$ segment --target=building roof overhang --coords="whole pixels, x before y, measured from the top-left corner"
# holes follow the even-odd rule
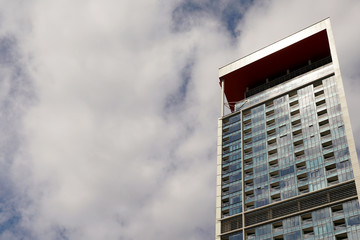
[[[249,55],[223,67],[219,69],[219,73],[220,87],[223,79],[225,82],[225,95],[232,112],[234,109],[234,103],[238,102],[245,98],[245,93],[247,88],[256,86],[266,82],[267,79],[286,74],[287,71],[295,69],[308,63],[309,60],[314,61],[330,56],[330,48],[326,28],[320,28],[310,31],[301,31],[289,37],[279,41],[254,53]]]

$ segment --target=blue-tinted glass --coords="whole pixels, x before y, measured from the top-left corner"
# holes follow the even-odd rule
[[[270,224],[266,224],[268,225],[264,225],[256,228],[255,231],[256,236],[260,236],[265,235],[271,233],[272,229],[272,225]]]
[[[260,184],[264,182],[268,181],[268,175],[261,175],[263,176],[256,177],[255,180],[255,184]]]
[[[243,238],[242,233],[237,233],[233,235],[231,235],[229,236],[229,240],[243,240]]]
[[[230,117],[229,122],[232,123],[233,123],[240,120],[240,116],[238,113],[237,115]]]
[[[348,226],[359,225],[360,223],[360,216],[358,215],[350,217],[347,219]]]
[[[302,239],[301,232],[302,231],[298,231],[290,233],[289,233],[285,235],[285,240],[295,240]]]
[[[285,168],[280,170],[280,176],[286,176],[288,174],[294,173],[295,169],[294,171],[294,166],[289,166],[291,167]]]
[[[231,182],[234,181],[240,180],[241,178],[241,172],[238,173],[230,176],[229,178]]]
[[[269,199],[267,198],[266,198],[259,200],[255,201],[255,207],[259,207],[269,204]]]
[[[239,203],[241,201],[241,197],[239,196],[234,196],[236,197],[232,197],[230,200],[230,203],[233,204]]]
[[[229,188],[230,194],[232,192],[236,192],[240,190],[241,190],[242,186],[241,182],[230,186]]]

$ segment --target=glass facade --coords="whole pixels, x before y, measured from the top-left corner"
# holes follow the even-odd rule
[[[241,151],[242,147],[241,136],[242,135],[241,128],[241,118],[239,113],[235,115],[230,117],[224,121],[223,132],[223,163],[222,174],[223,178],[222,191],[222,217],[225,217],[240,213],[242,212],[242,164]]]
[[[358,200],[354,200],[334,205],[284,219],[280,221],[277,221],[254,228],[248,229],[246,232],[246,239],[282,239],[286,240],[303,239],[332,239],[360,239],[360,209]],[[235,233],[225,237],[222,239],[229,239],[239,233]]]
[[[306,193],[316,191],[338,183],[353,179],[353,175],[341,111],[340,103],[333,76],[300,88],[282,96],[269,100],[264,103],[250,109],[243,111],[244,155],[244,181],[245,209],[249,210],[290,198]]]
[[[222,218],[230,217],[245,212],[261,208],[303,195],[309,195],[313,192],[328,188],[354,179],[351,163],[338,92],[334,74],[318,80],[305,82],[297,80],[280,86],[285,93],[270,99],[262,97],[262,102],[243,109],[223,119],[222,136],[222,193],[221,206]],[[244,233],[238,232],[221,236],[223,240],[237,239],[356,239],[360,238],[360,211],[358,199],[323,208],[248,229]],[[268,93],[260,93],[252,97],[259,99],[259,95],[268,95]],[[280,92],[273,89],[268,90],[274,92]]]

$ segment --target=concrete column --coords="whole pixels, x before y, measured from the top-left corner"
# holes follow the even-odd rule
[[[225,96],[225,81],[224,79],[220,80],[222,81],[222,85],[221,83],[222,89],[222,94],[221,109],[221,117],[225,116],[224,115],[224,110],[225,98],[224,100]]]

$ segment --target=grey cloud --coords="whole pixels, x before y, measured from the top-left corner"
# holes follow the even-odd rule
[[[12,132],[22,140],[15,144],[8,138],[1,142],[2,147],[15,153],[7,169],[12,170],[0,180],[12,183],[9,187],[17,200],[14,208],[20,217],[17,230],[30,239],[143,239],[212,239],[215,234],[215,187],[217,119],[220,112],[220,90],[217,77],[219,67],[328,16],[332,17],[335,36],[341,64],[348,66],[343,71],[347,93],[350,82],[358,87],[356,80],[357,71],[352,63],[360,59],[354,54],[349,54],[351,49],[356,47],[358,33],[344,26],[357,19],[358,4],[353,0],[332,8],[327,1],[255,1],[254,5],[246,1],[243,5],[230,1],[219,3],[215,1],[143,1],[119,2],[114,0],[102,1],[39,1],[31,1],[27,13],[22,12],[26,23],[24,32],[13,26],[19,55],[23,62],[20,73],[28,73],[26,84],[16,85],[18,98],[8,108],[15,112]],[[14,231],[4,231],[0,239],[15,238]],[[348,97],[349,103],[358,101],[357,95],[351,89]],[[355,132],[359,129],[356,113],[351,114]],[[12,99],[12,95],[4,94],[0,104]],[[8,84],[15,84],[15,75],[10,74]],[[9,15],[4,18],[9,23],[13,18]],[[237,15],[230,8],[241,13]],[[348,40],[351,36],[357,39]]]

